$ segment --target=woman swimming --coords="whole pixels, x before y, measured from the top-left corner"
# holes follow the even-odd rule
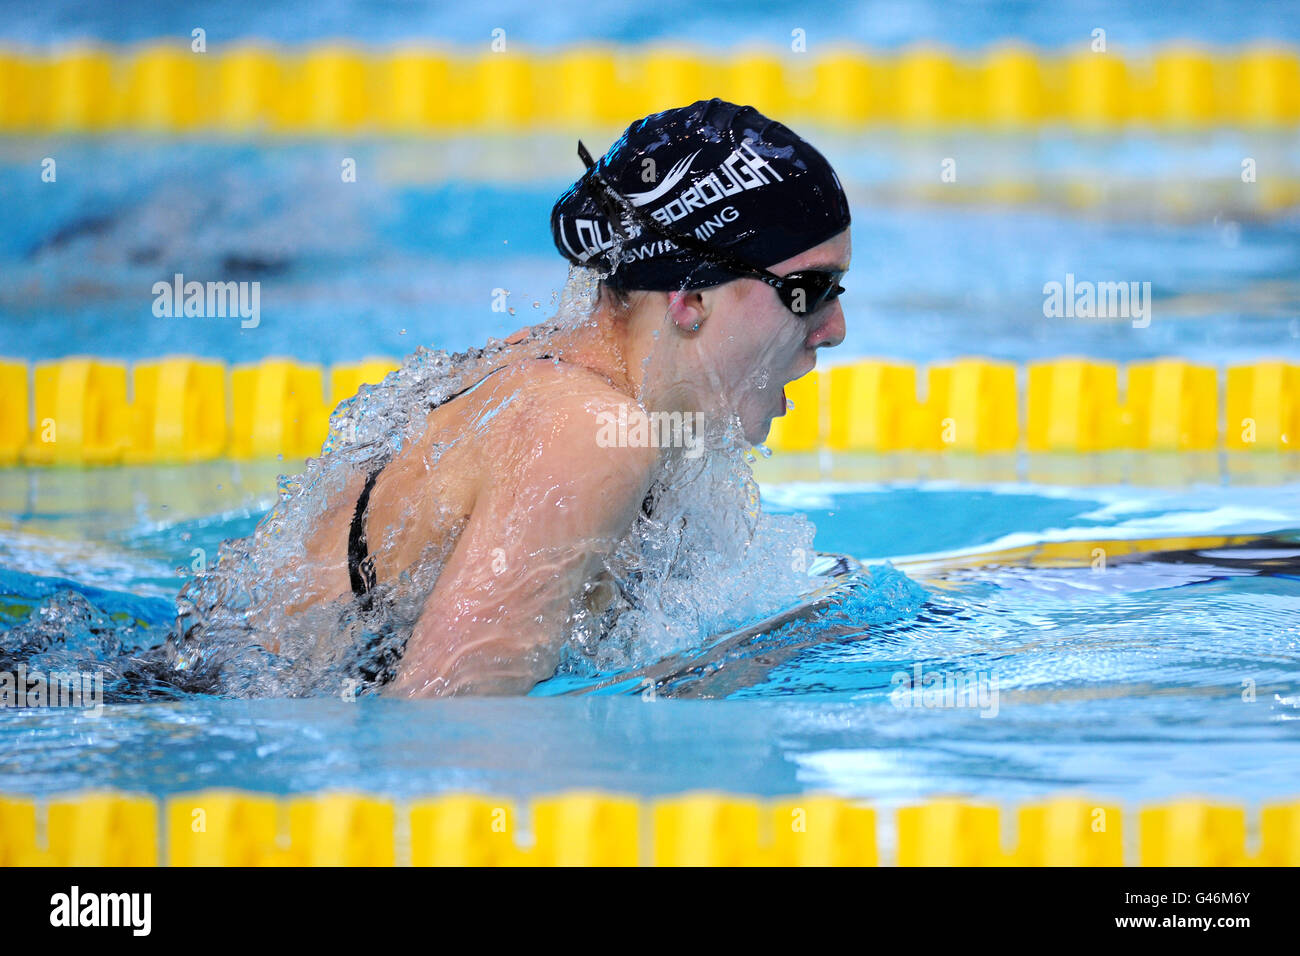
[[[555,203],[551,224],[556,247],[574,266],[598,269],[603,277],[586,320],[545,332],[522,329],[413,415],[398,439],[372,436],[345,475],[311,490],[323,503],[309,524],[273,512],[239,553],[252,568],[256,542],[301,535],[291,555],[244,574],[241,586],[195,583],[195,594],[181,593],[182,623],[171,651],[175,667],[192,667],[203,655],[204,634],[218,619],[243,629],[277,658],[334,667],[347,654],[360,681],[393,696],[524,693],[553,673],[578,618],[603,622],[618,608],[622,581],[608,570],[636,524],[649,519],[674,465],[699,453],[700,429],[724,422],[749,444],[760,443],[786,407],[783,386],[814,368],[817,349],[840,344],[846,331],[838,298],[851,256],[848,201],[830,165],[809,143],[754,110],[715,99],[649,116],[633,124],[597,163],[578,145],[588,171]],[[342,622],[350,648],[324,638]],[[293,636],[280,625],[287,616],[299,621]]]

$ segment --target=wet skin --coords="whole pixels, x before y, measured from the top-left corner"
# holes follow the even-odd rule
[[[498,357],[491,366],[509,365],[471,392],[431,411],[425,432],[386,467],[372,489],[366,530],[379,582],[390,580],[436,551],[448,556],[407,644],[396,679],[383,689],[388,695],[417,697],[453,694],[523,694],[554,672],[574,599],[599,572],[601,560],[629,533],[664,452],[656,447],[600,447],[596,442],[598,415],[638,405],[648,411],[738,415],[747,441],[760,443],[784,408],[783,386],[814,368],[817,349],[839,345],[846,329],[838,299],[803,317],[790,313],[773,289],[758,280],[745,279],[687,293],[632,292],[625,307],[604,296],[589,322],[550,337],[544,348],[563,361]],[[301,599],[289,612],[351,594],[346,546],[353,510],[366,476],[358,472],[346,485],[329,515],[303,544],[301,563],[285,571],[297,575]],[[778,274],[811,268],[848,269],[852,249],[847,231],[770,269]],[[511,337],[523,350],[526,329]]]

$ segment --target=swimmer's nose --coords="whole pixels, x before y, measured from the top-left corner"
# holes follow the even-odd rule
[[[843,342],[846,332],[845,317],[840,303],[837,299],[832,301],[828,307],[820,311],[819,315],[814,316],[812,329],[805,343],[810,350],[824,347],[828,348],[838,346]]]

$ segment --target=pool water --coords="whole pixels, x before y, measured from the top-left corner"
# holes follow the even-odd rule
[[[0,139],[0,205],[7,217],[0,239],[0,341],[6,354],[36,360],[82,353],[125,360],[187,353],[239,363],[277,355],[330,365],[376,355],[400,358],[423,344],[458,352],[550,317],[565,275],[547,226],[552,202],[582,172],[571,133],[534,136],[460,137],[444,141],[287,142],[268,145],[218,141],[141,143],[132,137]],[[1261,187],[1239,181],[1240,156],[1254,156],[1276,182],[1300,181],[1300,132],[1217,131],[1194,139],[1141,132],[1092,139],[1051,128],[1030,136],[808,131],[843,179],[852,204],[854,256],[846,287],[847,337],[834,359],[874,354],[926,364],[973,354],[1020,362],[1075,353],[1127,362],[1169,355],[1214,364],[1300,355],[1299,218],[1293,208],[1269,210]],[[1151,323],[1136,329],[1129,319],[1044,319],[1044,286],[1069,274],[1081,280],[1151,282]],[[259,281],[260,323],[244,329],[239,319],[155,317],[153,285],[179,274],[189,281]],[[990,204],[986,190],[1011,183],[1025,194],[1018,204]],[[942,159],[960,157],[958,180],[935,192]],[[29,174],[47,155],[59,159],[56,185]],[[593,151],[613,141],[621,130],[581,131]],[[356,159],[358,182],[340,182],[341,157]],[[1079,208],[1069,184],[1083,183],[1095,198]],[[499,310],[499,289],[507,292],[508,311]]]
[[[172,702],[109,704],[98,717],[74,708],[0,711],[0,791],[46,793],[101,785],[163,794],[219,784],[280,793],[354,787],[400,796],[463,788],[519,796],[580,786],[652,795],[708,786],[771,795],[822,789],[892,803],[937,793],[963,793],[1005,800],[1075,790],[1132,802],[1194,792],[1253,801],[1295,792],[1300,749],[1300,483],[1065,486],[896,479],[765,483],[765,508],[808,513],[819,527],[818,547],[853,553],[871,565],[892,561],[925,589],[923,604],[849,629],[799,628],[684,665],[652,696],[638,682],[587,696],[557,678],[527,698],[401,702],[379,699],[230,700],[202,696]],[[265,479],[271,467],[216,464],[183,468],[1,473],[3,626],[11,625],[62,587],[78,588],[95,614],[163,625],[194,548],[214,551],[222,537],[247,533],[271,501]],[[926,700],[926,679],[973,678],[982,690],[956,707]],[[921,692],[900,694],[904,676]]]
[[[285,793],[344,787],[400,796],[469,789],[516,797],[582,786],[649,795],[706,787],[771,796],[820,789],[890,804],[950,792],[1010,801],[1076,790],[1130,804],[1190,793],[1255,802],[1300,792],[1300,472],[1291,456],[1071,456],[1000,461],[940,455],[802,462],[780,453],[757,467],[767,510],[810,515],[821,551],[848,553],[868,565],[848,622],[816,619],[722,648],[703,646],[672,661],[652,694],[635,678],[603,690],[561,674],[524,699],[186,699],[111,703],[98,715],[71,708],[0,710],[0,791],[45,794],[100,786],[162,794],[216,786]],[[266,142],[46,136],[0,139],[0,353],[33,361],[80,353],[130,361],[182,352],[241,363],[279,354],[321,364],[409,354],[419,344],[457,351],[551,316],[564,273],[546,227],[552,201],[581,171],[575,138],[601,151],[620,129],[390,141],[344,137]],[[1214,365],[1300,356],[1300,215],[1266,201],[1261,185],[1300,179],[1296,131],[1217,130],[1177,136],[1137,130],[1091,137],[1060,129],[1001,134],[816,131],[799,126],[836,166],[854,205],[854,260],[844,301],[849,334],[836,359],[881,355],[924,364],[974,354],[1020,363],[1074,353],[1126,362],[1171,354]],[[0,643],[51,607],[63,615],[61,641],[90,649],[155,639],[168,627],[180,585],[229,538],[247,535],[275,501],[276,477],[297,462],[78,470],[0,469]],[[589,40],[784,44],[796,22],[751,4],[665,5],[651,18],[614,3],[576,21],[515,0],[413,13],[406,4],[318,1],[306,9],[235,4],[205,15],[209,34],[297,43],[341,34],[380,44],[409,39],[472,44],[504,21],[526,48]],[[1187,36],[1216,45],[1300,35],[1287,3],[1192,2],[1182,14],[1109,2],[987,5],[931,1],[902,5],[814,3],[804,9],[809,37],[895,49],[923,36],[969,51],[1013,36],[1051,49],[1083,43],[1100,22],[1125,54]],[[109,15],[50,3],[7,19],[0,37],[18,43],[187,35],[196,18],[185,3],[146,14],[135,1]],[[188,279],[261,282],[261,324],[154,317],[152,287],[180,272]],[[1152,322],[1044,319],[1042,285],[1066,278],[1152,282]],[[1244,156],[1258,159],[1261,184],[1239,181]],[[957,158],[958,182],[938,189],[942,161]],[[45,156],[58,158],[57,186],[36,175]],[[341,159],[356,159],[357,182],[340,181]],[[499,289],[509,290],[509,312],[494,311]]]
[[[624,0],[594,0],[583,8],[583,16],[564,16],[525,0],[485,0],[469,8],[384,0],[369,0],[359,8],[353,0],[290,0],[272,5],[238,1],[216,7],[197,0],[181,0],[162,6],[143,0],[124,0],[110,8],[54,3],[17,8],[0,28],[0,35],[12,42],[68,42],[92,36],[105,42],[130,43],[170,35],[188,37],[195,24],[203,24],[214,44],[230,37],[255,37],[288,45],[345,38],[361,43],[485,44],[495,28],[506,28],[510,41],[526,48],[548,48],[602,40],[608,43],[684,43],[710,50],[787,42],[795,25],[805,29],[811,50],[819,44],[849,43],[887,49],[914,44],[920,38],[962,49],[979,49],[1010,38],[1048,48],[1087,42],[1093,29],[1103,24],[1112,41],[1128,51],[1177,40],[1232,44],[1269,39],[1296,41],[1300,34],[1289,0],[1262,0],[1245,6],[1228,0],[1184,0],[1174,7],[1126,3],[1121,0],[1065,0],[1047,5],[1018,0],[991,6],[978,0],[912,0],[908,4],[814,0],[799,5],[795,16],[784,5],[718,0],[704,7],[686,0],[666,0],[652,9]]]

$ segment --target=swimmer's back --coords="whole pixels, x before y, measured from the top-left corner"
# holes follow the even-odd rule
[[[421,437],[384,467],[371,492],[367,524],[374,551],[388,534],[395,534],[386,557],[376,556],[376,576],[379,581],[410,566],[427,546],[468,520],[483,491],[520,468],[528,457],[537,455],[561,419],[571,416],[589,424],[590,446],[570,462],[575,469],[590,463],[590,453],[596,451],[596,413],[632,401],[602,376],[578,365],[539,359],[526,359],[497,369],[467,393],[431,410]],[[365,478],[353,489],[359,494]]]
[[[615,415],[633,400],[602,375],[573,364],[531,361],[491,377],[460,410],[447,405],[447,419],[430,421],[428,442],[439,442],[470,433],[464,466],[473,469],[472,494],[456,544],[415,627],[390,692],[396,694],[458,693],[523,693],[554,671],[573,599],[634,523],[653,477],[658,449],[602,447],[596,441],[601,414]]]
[[[655,458],[654,449],[601,449],[596,445],[597,413],[616,411],[633,400],[600,374],[568,362],[525,359],[486,372],[477,385],[429,412],[423,434],[383,467],[372,487],[366,516],[367,536],[377,582],[391,581],[432,552],[448,555],[446,571],[456,562],[459,539],[475,521],[481,534],[500,537],[488,551],[489,582],[505,590],[511,577],[492,572],[526,538],[557,553],[541,560],[520,553],[517,560],[569,565],[574,557],[558,553],[586,536],[607,536],[610,523],[630,527],[649,484]],[[329,515],[305,543],[304,555],[310,568],[302,589],[306,596],[293,610],[346,596],[352,591],[347,564],[349,527],[367,475],[359,472],[345,485]],[[540,577],[525,586],[537,589],[547,583]],[[562,578],[567,571],[558,567],[551,570]]]

